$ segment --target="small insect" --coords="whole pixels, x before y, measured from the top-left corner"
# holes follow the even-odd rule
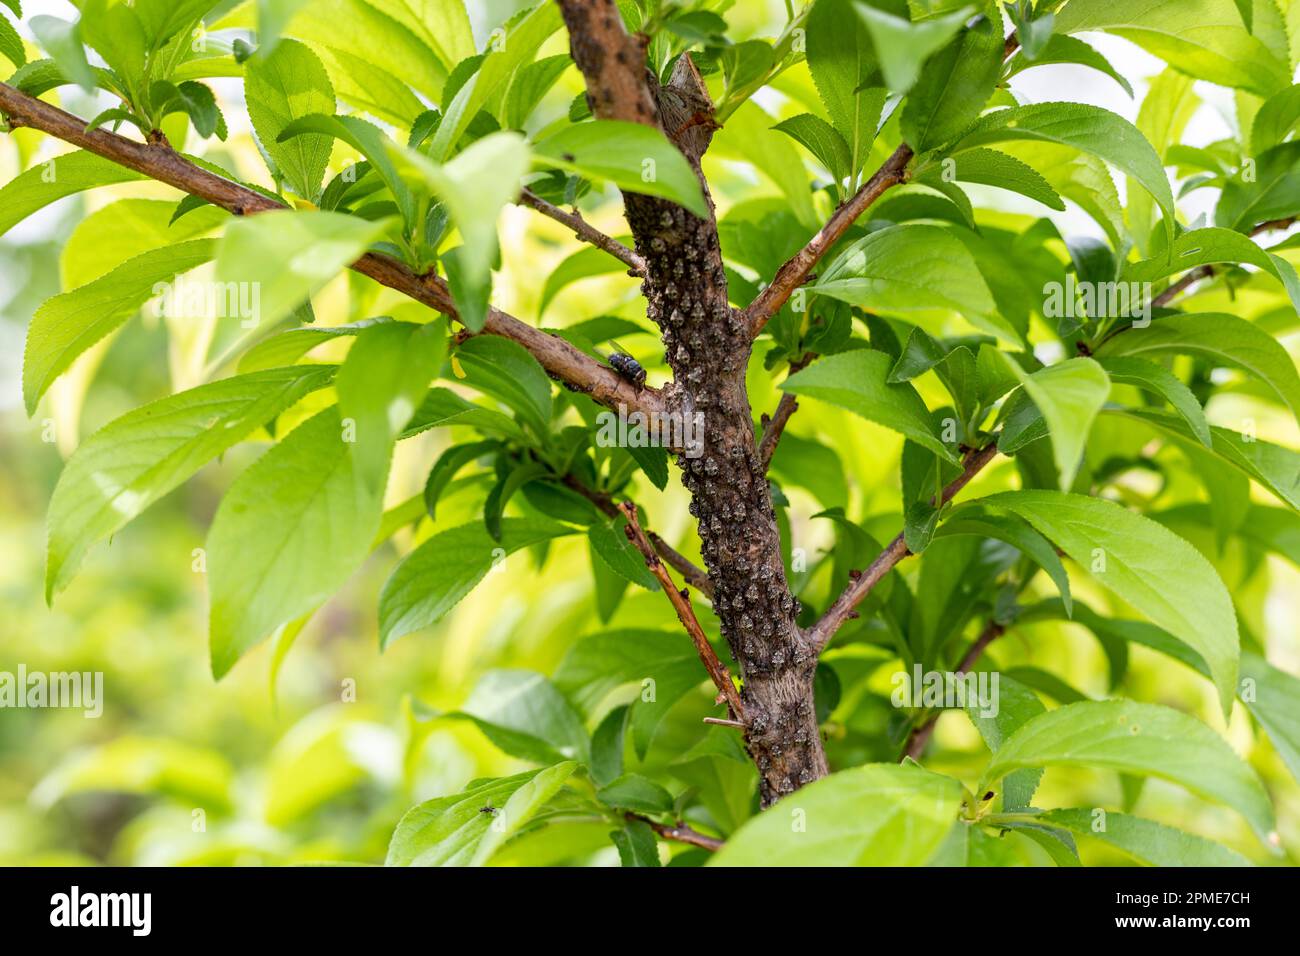
[[[486,813],[491,815],[495,815],[498,809],[489,804],[487,804],[482,807],[479,810],[480,813]]]
[[[615,353],[608,357],[608,364],[625,380],[631,383],[639,390],[644,387],[646,379],[646,373],[644,369],[632,356],[625,353]]]

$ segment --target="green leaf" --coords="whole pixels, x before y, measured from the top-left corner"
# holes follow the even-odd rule
[[[307,395],[328,385],[335,371],[329,366],[305,366],[258,372],[217,381],[147,404],[118,418],[82,442],[61,474],[49,507],[46,582],[46,600],[67,585],[93,542],[109,537],[212,460]]]
[[[864,165],[874,142],[887,93],[877,82],[874,88],[868,84],[880,71],[865,24],[849,10],[850,0],[819,0],[813,6],[807,20],[806,55],[812,78],[833,125],[846,141],[852,158],[852,171],[855,175]]]
[[[1033,820],[1081,835],[1095,838],[1120,850],[1142,864],[1163,867],[1243,867],[1253,865],[1238,853],[1201,837],[1151,821],[1121,813],[1106,811],[1101,817],[1092,809],[1058,809],[1034,815]]]
[[[851,175],[852,158],[848,144],[837,130],[824,120],[812,114],[804,113],[785,119],[774,127],[804,146],[829,171],[836,182],[842,182]]]
[[[434,161],[444,161],[450,156],[473,119],[510,80],[523,65],[531,60],[545,41],[560,28],[561,18],[558,6],[548,3],[539,3],[528,12],[512,21],[484,59],[477,70],[444,107],[442,120],[430,146],[429,153]]]
[[[1027,164],[1003,152],[981,148],[963,151],[959,158],[952,160],[951,168],[954,180],[993,186],[1015,192],[1042,203],[1052,209],[1065,210],[1065,205],[1060,196],[1040,173]],[[916,181],[934,185],[942,173],[942,167],[935,167],[928,172],[916,177]]]
[[[206,546],[209,562],[211,668],[215,677],[223,677],[243,654],[271,634],[277,627],[309,611],[329,598],[365,558],[381,521],[382,496],[367,491],[356,472],[337,409],[330,407],[297,427],[237,479],[222,500],[211,525]]]
[[[1057,16],[1056,30],[1061,33],[1104,31],[1126,38],[1190,76],[1224,86],[1242,88],[1266,97],[1288,83],[1290,70],[1262,42],[1247,31],[1232,0],[1138,0],[1121,4],[1108,0],[1072,0]]]
[[[1267,99],[1256,113],[1251,129],[1249,144],[1256,155],[1260,154],[1284,141],[1300,122],[1300,86],[1293,85]]]
[[[1237,693],[1242,702],[1268,734],[1273,744],[1294,777],[1300,781],[1300,679],[1275,667],[1259,655],[1243,651]],[[1203,657],[1167,632],[1146,622],[1105,618],[1085,607],[1079,605],[1074,619],[1094,632],[1101,640],[1137,643],[1173,657],[1209,678],[1210,670]],[[1280,519],[1295,518],[1292,514],[1271,509],[1262,509],[1271,530]],[[1045,602],[1025,612],[1032,618],[1056,613],[1051,601]],[[1257,537],[1268,532],[1265,528],[1251,529]],[[1263,523],[1260,518],[1252,518],[1245,527]],[[1293,555],[1290,560],[1300,564],[1300,557]]]
[[[583,279],[596,276],[627,273],[627,265],[598,247],[585,247],[569,256],[547,275],[538,308],[539,316],[543,315],[559,293],[569,285]]]
[[[360,332],[337,376],[338,406],[344,425],[352,423],[354,444],[353,455],[355,472],[370,491],[382,495],[394,442],[411,419],[443,362],[447,349],[446,323],[438,322],[422,325],[403,322],[388,322],[375,325]]]
[[[317,203],[332,148],[331,138],[324,134],[306,134],[281,143],[279,136],[296,120],[316,114],[331,114],[335,108],[334,90],[322,62],[306,45],[293,40],[284,40],[269,55],[263,54],[252,59],[245,69],[245,92],[249,117],[261,143],[290,187],[301,197]]]
[[[16,67],[21,67],[28,63],[22,39],[6,18],[0,16],[0,55],[4,55]]]
[[[972,535],[999,540],[1011,545],[1036,563],[1049,575],[1060,595],[1068,617],[1072,612],[1072,599],[1068,576],[1065,569],[1050,542],[1022,520],[998,515],[970,515],[963,513],[944,522],[937,533],[941,537],[956,535]]]
[[[1300,310],[1300,280],[1294,267],[1288,261],[1261,248],[1249,238],[1232,230],[1212,227],[1189,231],[1178,237],[1173,246],[1162,255],[1126,265],[1122,281],[1153,283],[1172,275],[1181,274],[1203,265],[1226,263],[1248,263],[1258,267],[1281,282],[1295,307]]]
[[[610,807],[654,814],[671,812],[673,806],[673,796],[663,787],[646,777],[636,774],[625,774],[598,789],[596,798]]]
[[[523,136],[514,132],[497,132],[478,140],[444,165],[436,165],[418,152],[394,146],[393,150],[422,173],[426,183],[449,210],[463,240],[458,263],[462,271],[460,278],[473,292],[470,299],[485,302],[492,265],[497,255],[497,220],[502,209],[518,197],[521,181],[529,166],[529,147]],[[461,317],[472,331],[479,331],[486,319],[486,307],[469,308],[469,303],[457,301]]]
[[[970,6],[929,19],[913,23],[862,2],[855,2],[854,7],[870,33],[878,60],[886,83],[893,92],[906,93],[916,83],[923,64],[929,56],[944,47],[970,17],[976,7]]]
[[[554,682],[587,715],[594,715],[607,694],[625,685],[639,684],[640,693],[631,703],[630,727],[637,752],[643,756],[661,722],[675,703],[702,683],[706,677],[693,647],[681,632],[634,629],[620,629],[589,635],[573,645],[555,672]]]
[[[980,115],[1000,79],[1004,55],[1004,43],[1001,18],[995,24],[988,16],[981,16],[970,29],[963,29],[958,36],[925,63],[915,86],[908,95],[901,119],[901,130],[906,141],[919,153],[955,139]]]
[[[289,315],[357,259],[386,232],[387,223],[368,221],[339,213],[283,210],[234,219],[224,233],[217,250],[216,281],[254,290],[254,315],[242,317],[245,322],[264,327],[272,325]]]
[[[567,761],[539,770],[529,771],[509,777],[479,781],[461,793],[427,801],[412,808],[400,820],[390,841],[385,866],[473,866],[485,864],[510,837],[519,832],[560,789],[577,768],[577,763]]]
[[[898,225],[879,230],[845,248],[807,290],[831,297],[866,310],[905,315],[930,312],[958,312],[977,326],[1017,345],[1020,335],[998,315],[997,306],[968,248],[945,229],[929,225]]]
[[[179,275],[195,268],[211,259],[216,247],[214,240],[187,241],[139,255],[114,268],[111,272],[75,290],[58,295],[46,301],[36,312],[29,327],[23,365],[23,389],[26,408],[31,415],[48,388],[82,353],[126,322]]]
[[[665,198],[683,206],[701,218],[708,218],[710,212],[697,176],[687,159],[658,129],[641,124],[611,120],[597,120],[567,127],[535,144],[534,150],[537,157],[548,165],[594,179],[606,180],[629,192]]]
[[[385,584],[379,603],[381,647],[386,647],[399,637],[437,622],[507,556],[515,551],[574,532],[571,528],[548,521],[506,518],[502,522],[502,537],[499,542],[490,537],[482,522],[477,521],[434,535],[405,557]]]
[[[1047,490],[1027,490],[994,495],[980,500],[983,505],[1012,512],[1026,520],[1080,565],[1091,569],[1097,580],[1154,622],[1200,653],[1209,663],[1225,714],[1231,706],[1240,652],[1236,617],[1229,593],[1211,564],[1190,544],[1157,523],[1109,501]]]
[[[658,867],[662,865],[659,857],[658,844],[652,829],[647,823],[641,820],[632,819],[625,821],[621,830],[611,832],[610,837],[618,850],[621,864],[625,867]]]
[[[742,826],[709,862],[716,866],[922,866],[936,853],[955,824],[963,789],[958,781],[911,764],[901,766],[876,764],[841,771],[803,787]]]
[[[999,110],[983,116],[954,147],[954,154],[966,149],[993,143],[1025,139],[1064,144],[1095,155],[1129,175],[1148,191],[1165,213],[1167,235],[1172,242],[1176,217],[1173,194],[1160,158],[1146,139],[1131,123],[1114,113],[1094,106],[1076,103],[1041,103]]]
[[[957,454],[940,440],[934,417],[913,387],[907,383],[889,384],[887,379],[892,362],[885,352],[854,350],[823,358],[785,380],[781,387],[785,391],[826,401],[900,433],[951,462],[958,462]]]
[[[378,127],[356,116],[331,116],[318,113],[293,120],[278,134],[277,143],[284,144],[295,138],[307,136],[324,135],[333,137],[341,140],[362,154],[387,186],[409,232],[424,226],[422,222],[417,223],[417,200],[392,158],[397,152],[397,145]]]
[[[428,475],[422,497],[427,512],[431,520],[436,520],[437,504],[444,490],[461,468],[477,459],[500,449],[500,442],[489,440],[453,446],[445,450],[435,462]],[[498,520],[498,533],[500,528]]]
[[[1214,218],[1218,226],[1247,233],[1260,223],[1294,216],[1300,209],[1300,142],[1293,140],[1261,152],[1257,157],[1253,176],[1248,180],[1239,174],[1225,178]]]
[[[573,758],[586,762],[589,758],[590,741],[578,714],[556,687],[542,675],[526,670],[491,670],[484,675],[460,710],[446,716],[469,718],[499,748],[511,756],[542,763]]]
[[[503,402],[522,417],[539,436],[547,434],[552,412],[551,383],[545,372],[535,358],[519,344],[498,336],[471,337],[456,348],[454,355],[464,370],[467,384]]]
[[[1066,491],[1073,485],[1095,417],[1105,403],[1110,393],[1111,384],[1103,368],[1091,358],[1074,358],[1029,374],[1004,353],[999,352],[1006,366],[1020,381],[1022,386],[1045,420],[1050,436],[1061,489]]]
[[[1214,453],[1262,485],[1294,509],[1300,510],[1300,453],[1288,448],[1242,435],[1229,429],[1211,426],[1212,449]],[[1194,433],[1178,418],[1154,410],[1117,408],[1106,410],[1105,414],[1121,416],[1147,424],[1177,438],[1182,438],[1194,444],[1196,440]]]
[[[1090,45],[1074,37],[1058,33],[1053,35],[1046,45],[1031,61],[1022,50],[1018,51],[1007,64],[1005,76],[1008,78],[1033,67],[1054,64],[1076,64],[1102,72],[1116,81],[1131,98],[1135,94],[1129,81],[1114,68],[1106,58]]]
[[[986,716],[987,710],[979,701],[968,701],[965,710],[991,752],[996,754],[1006,740],[1022,726],[1045,712],[1046,708],[1030,688],[1004,674],[999,681],[997,703],[991,709],[997,712]],[[1028,767],[1009,774],[1001,787],[1003,811],[1029,807],[1043,773],[1042,768]]]
[[[59,156],[41,163],[23,172],[0,188],[0,236],[15,225],[46,206],[60,199],[95,187],[145,179],[143,175],[88,152],[77,151]]]
[[[1199,441],[1207,447],[1213,447],[1210,427],[1200,404],[1191,390],[1163,366],[1143,359],[1127,357],[1103,357],[1097,360],[1113,382],[1135,386],[1166,399],[1183,418]]]
[[[625,580],[652,591],[660,590],[659,582],[647,569],[643,556],[629,541],[623,529],[627,526],[626,518],[620,516],[617,520],[596,522],[587,529],[588,537],[594,552],[607,567]]]
[[[1142,356],[1165,353],[1190,354],[1242,369],[1266,383],[1300,421],[1300,377],[1294,360],[1279,342],[1256,325],[1235,315],[1223,313],[1197,313],[1163,317],[1144,328],[1132,328],[1114,336],[1095,351],[1098,356]]]
[[[1202,797],[1224,803],[1241,813],[1266,843],[1273,828],[1273,811],[1268,795],[1256,774],[1217,733],[1196,719],[1168,707],[1122,700],[1074,703],[1035,717],[1002,743],[982,777],[979,791],[1021,766],[1074,766],[1095,767],[1169,780]]]
[[[28,25],[41,45],[68,80],[80,86],[85,92],[90,93],[96,86],[95,74],[88,63],[82,43],[80,24],[65,21],[53,16],[40,15],[30,18]]]
[[[367,0],[370,4],[391,17],[404,27],[413,32],[436,54],[449,71],[465,58],[473,56],[476,52],[474,38],[469,17],[464,0]]]
[[[390,317],[382,316],[338,326],[322,327],[310,326],[288,330],[265,339],[248,350],[240,359],[239,368],[240,372],[250,372],[292,365],[317,346],[340,337],[356,336],[366,329],[380,323],[393,321]]]

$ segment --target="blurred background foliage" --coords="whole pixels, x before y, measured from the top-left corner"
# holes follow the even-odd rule
[[[379,651],[375,608],[378,592],[395,561],[430,529],[402,530],[309,624],[284,657],[268,642],[215,684],[208,669],[205,581],[195,562],[221,493],[265,445],[247,442],[173,493],[90,557],[78,580],[48,609],[41,598],[45,510],[63,461],[80,439],[127,410],[196,383],[207,339],[145,317],[84,357],[29,420],[22,411],[19,370],[26,324],[38,303],[59,290],[80,261],[62,254],[70,236],[100,208],[123,199],[176,199],[171,189],[130,183],[62,201],[0,240],[0,670],[103,671],[106,701],[100,719],[60,710],[0,710],[0,864],[99,863],[134,865],[382,862],[396,820],[414,803],[528,766],[501,753],[471,723],[431,719],[462,704],[480,677],[494,668],[519,668],[551,674],[579,636],[617,628],[656,628],[688,649],[662,596],[630,589],[608,621],[600,621],[586,545],[579,537],[511,557],[438,625]],[[1169,659],[1135,646],[1122,694],[1190,711],[1224,734],[1261,774],[1276,805],[1285,857],[1269,858],[1238,815],[1154,780],[1133,791],[1111,773],[1051,769],[1043,780],[1042,806],[1121,806],[1223,842],[1259,862],[1295,864],[1300,856],[1300,788],[1239,704],[1225,724],[1208,681]],[[809,556],[803,603],[825,606],[836,523],[815,516],[837,506],[883,541],[898,529],[900,437],[824,404],[809,403],[792,424],[773,471],[789,501],[789,542]],[[495,288],[501,307],[552,328],[607,314],[646,324],[634,281],[616,273],[583,278],[558,290],[540,314],[549,276],[575,249],[562,227],[513,206],[501,220],[503,263]],[[822,700],[832,766],[894,758],[889,697],[895,662],[880,646],[848,639],[826,655],[839,685]],[[752,766],[727,751],[735,742],[719,729],[692,753],[711,696],[702,684],[667,707],[641,766],[703,790],[725,776],[732,799],[711,805],[712,822],[728,832],[754,811]],[[1300,571],[1276,559],[1193,537],[1221,571],[1247,626],[1279,668],[1300,674]],[[1108,695],[1108,663],[1092,636],[1075,624],[1018,625],[989,655],[1004,669],[1025,664],[1068,677],[1071,686],[1094,698]],[[605,822],[566,828],[563,846],[538,839],[516,841],[497,863],[618,862]],[[780,191],[727,158],[744,155],[742,117],[707,162],[721,212]],[[942,718],[928,765],[974,784],[988,753],[963,715]],[[409,307],[344,275],[314,299],[319,322],[333,325]],[[217,83],[232,129],[228,142],[189,143],[269,186],[241,109],[239,82]],[[453,427],[400,444],[388,496],[393,504],[416,494],[441,448],[466,439]],[[1136,106],[1095,74],[1061,65],[1022,79],[1025,99],[1049,86],[1133,117]],[[1257,417],[1261,436],[1296,447],[1295,425],[1244,395],[1226,394],[1211,404],[1212,421]],[[654,529],[698,559],[684,493],[674,477],[649,514]],[[443,528],[478,519],[489,477],[472,474],[455,482],[439,509]],[[726,13],[735,35],[774,34],[784,20],[783,0],[742,0]],[[1130,493],[1156,511],[1204,496],[1183,468],[1164,487],[1135,480]],[[32,164],[37,140],[23,131],[0,140],[0,182]],[[1164,66],[1119,40],[1097,41],[1127,77],[1152,77]],[[657,341],[651,333],[619,337],[660,385],[666,376]],[[626,233],[614,195],[588,197],[585,214],[612,235]],[[563,114],[582,84],[571,69],[548,98],[538,123]],[[490,0],[474,6],[479,39],[523,3]],[[749,381],[755,412],[774,407],[780,394],[757,360]],[[1197,308],[1254,314],[1249,284],[1229,303],[1221,291],[1207,294]],[[976,492],[1011,487],[1015,466],[1005,460],[979,477]],[[1117,452],[1131,440],[1100,420],[1093,438],[1094,453]],[[1099,611],[1126,612],[1078,575],[1075,595]],[[1018,230],[1035,221],[1013,202],[983,221]],[[1220,136],[1212,103],[1189,126],[1190,141]],[[1098,842],[1080,841],[1085,863],[1126,863]],[[1098,232],[1078,211],[1060,216],[1064,229]],[[791,70],[781,92],[796,98],[807,74]],[[63,103],[83,116],[97,111],[72,91]],[[931,406],[943,403],[937,382],[918,381]],[[67,4],[28,2],[29,12],[67,13]],[[1047,862],[1041,850],[1024,840],[1025,862]],[[794,111],[777,96],[762,102],[775,115]],[[1039,580],[1025,598],[1053,596],[1050,584]],[[123,236],[97,238],[109,251]],[[338,147],[331,168],[351,158]],[[64,148],[44,141],[39,156]]]

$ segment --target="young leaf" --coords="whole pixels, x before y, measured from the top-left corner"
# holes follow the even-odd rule
[[[403,322],[385,322],[361,331],[339,371],[336,381],[340,416],[354,427],[354,467],[359,478],[371,492],[382,495],[394,442],[410,421],[445,359],[447,347],[446,325],[443,321],[420,325]]]
[[[222,500],[208,534],[211,663],[215,678],[223,677],[243,654],[267,637],[281,625],[314,608],[330,597],[364,559],[381,521],[382,497],[367,490],[356,471],[352,454],[337,408],[328,408],[297,427],[237,479]]]
[[[932,415],[914,388],[906,383],[891,384],[887,382],[891,362],[888,354],[871,350],[854,350],[823,358],[787,379],[781,387],[786,391],[824,400],[900,433],[951,462],[959,461],[955,452],[940,440]]]
[[[242,317],[245,322],[264,328],[282,320],[357,259],[387,231],[387,221],[373,222],[339,213],[285,210],[268,212],[232,221],[219,243],[216,258],[216,281],[253,289],[254,314]]]
[[[917,80],[923,64],[929,56],[944,47],[970,17],[976,8],[971,6],[946,13],[940,16],[914,23],[862,2],[855,2],[854,7],[870,33],[886,84],[896,93],[907,93]]]
[[[1204,357],[1216,362],[1241,368],[1266,383],[1300,420],[1300,374],[1293,359],[1278,341],[1254,324],[1237,316],[1223,313],[1201,313],[1169,316],[1155,321],[1148,327],[1130,329],[1113,337],[1095,351],[1098,356],[1142,356],[1165,353],[1189,354]]]
[[[1227,590],[1212,565],[1191,545],[1162,526],[1109,501],[1045,490],[1029,490],[997,494],[980,500],[980,504],[1018,514],[1083,567],[1090,568],[1100,583],[1201,654],[1210,665],[1225,713],[1231,706],[1240,653],[1236,616]]]
[[[269,54],[264,52],[250,61],[245,70],[245,92],[250,119],[261,143],[290,187],[301,197],[317,203],[332,148],[330,136],[318,133],[307,134],[281,142],[280,135],[296,120],[316,114],[331,115],[336,107],[333,87],[321,61],[306,45],[293,40],[286,40],[277,44]]]
[[[1167,235],[1172,242],[1176,217],[1172,191],[1160,158],[1142,134],[1124,118],[1102,108],[1078,103],[1040,103],[995,111],[981,118],[954,147],[954,155],[963,150],[992,143],[1028,139],[1063,144],[1096,155],[1129,175],[1151,194],[1165,214]]]
[[[129,260],[93,282],[47,300],[36,312],[29,327],[23,365],[23,389],[25,405],[30,415],[51,384],[85,351],[128,320],[178,276],[212,259],[216,246],[213,240],[201,239],[181,243],[148,252]]]
[[[1167,400],[1183,418],[1201,443],[1207,447],[1213,448],[1210,427],[1200,404],[1191,390],[1163,366],[1143,359],[1128,357],[1103,357],[1096,359],[1112,381],[1121,384],[1133,385]]]
[[[742,826],[710,861],[711,866],[923,866],[937,852],[956,821],[963,789],[957,780],[928,771],[915,764],[897,765],[872,764],[840,771],[803,787],[781,804],[785,811],[759,814]],[[789,810],[799,810],[802,827],[792,827]]]
[[[567,127],[535,144],[534,151],[537,157],[548,165],[594,179],[608,180],[626,191],[665,198],[685,207],[699,217],[708,218],[709,210],[696,174],[684,156],[659,130],[642,124],[610,120],[597,120]]]
[[[113,421],[81,443],[62,472],[49,505],[46,600],[69,583],[87,550],[95,541],[109,537],[198,470],[309,393],[329,385],[334,369],[326,365],[268,370],[217,381],[147,404]]]
[[[579,765],[567,761],[539,770],[531,770],[509,777],[479,781],[460,793],[427,801],[409,809],[399,822],[390,841],[385,866],[453,866],[482,865],[488,862],[504,842],[525,827],[546,802],[557,793]],[[499,813],[503,825],[497,825]]]
[[[903,314],[932,311],[958,311],[974,324],[1017,345],[1020,337],[998,314],[996,303],[969,250],[944,228],[928,225],[901,225],[881,229],[850,245],[820,274],[808,292],[828,296],[866,310]]]
[[[998,748],[980,782],[979,791],[1017,768],[1035,766],[1081,766],[1102,768],[1170,780],[1203,797],[1224,803],[1241,813],[1266,843],[1273,828],[1272,805],[1257,775],[1218,734],[1196,719],[1168,707],[1122,700],[1073,703],[1046,713],[1026,723]]]
[[[497,251],[496,223],[501,209],[518,197],[521,180],[528,168],[530,155],[527,141],[517,132],[498,132],[480,139],[444,165],[434,164],[418,152],[393,146],[398,163],[404,160],[418,168],[426,183],[449,210],[463,241],[458,259],[459,281],[469,293],[469,302],[458,299],[461,317],[473,332],[481,329],[486,317],[486,292]]]
[[[1083,836],[1095,838],[1117,848],[1142,864],[1163,867],[1245,867],[1253,865],[1238,853],[1211,841],[1155,822],[1117,812],[1106,812],[1099,827],[1096,811],[1085,809],[1058,809],[1035,815],[1034,820]]]
[[[1102,367],[1091,358],[1074,358],[1029,374],[1003,353],[997,353],[1004,358],[1006,367],[1016,375],[1046,422],[1060,479],[1060,488],[1065,491],[1072,486],[1095,418],[1110,394],[1110,381]]]
[[[502,522],[502,536],[499,542],[490,537],[482,522],[475,522],[434,535],[404,558],[385,584],[379,603],[381,649],[403,635],[435,623],[473,589],[475,585],[505,557],[517,550],[561,536],[573,533],[574,529],[548,521],[505,518]]]
[[[92,153],[78,151],[59,156],[41,163],[23,172],[0,188],[0,236],[15,225],[46,206],[60,199],[95,187],[139,180],[145,176]]]

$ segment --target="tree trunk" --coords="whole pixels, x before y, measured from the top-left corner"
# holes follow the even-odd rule
[[[813,678],[818,656],[796,623],[798,605],[787,584],[771,493],[756,445],[753,415],[744,382],[752,345],[749,327],[740,311],[729,305],[716,219],[701,219],[670,201],[625,192],[626,214],[647,272],[642,287],[651,320],[659,327],[674,382],[663,390],[669,410],[689,421],[700,414],[703,446],[693,458],[681,453],[678,460],[702,543],[702,552],[714,590],[713,606],[741,674],[746,748],[760,771],[762,806],[829,772],[813,704]],[[708,198],[709,191],[698,164],[712,137],[712,102],[688,55],[679,61],[666,88],[644,70],[645,54],[640,38],[629,37],[611,0],[561,0],[574,59],[587,78],[589,102],[598,117],[660,125],[692,163]]]

